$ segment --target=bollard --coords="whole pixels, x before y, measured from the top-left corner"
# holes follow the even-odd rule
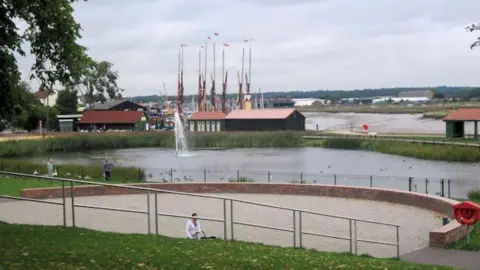
[[[372,189],[373,185],[373,177],[374,176],[370,175],[370,186]]]
[[[441,179],[441,197],[444,197],[445,196],[444,183],[444,179]]]
[[[451,192],[450,194],[451,188],[450,190],[451,184],[451,180],[449,179],[447,180],[447,184],[448,198],[452,197],[451,196]]]
[[[303,173],[301,170],[300,175],[300,182],[303,183]]]
[[[429,184],[428,178],[425,178],[425,191],[427,195],[428,193],[428,182]]]

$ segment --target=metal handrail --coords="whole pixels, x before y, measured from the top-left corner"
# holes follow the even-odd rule
[[[57,178],[34,175],[20,173],[8,172],[0,171],[0,174],[3,174],[21,177],[32,178],[51,181],[54,180],[64,182],[88,184],[94,186],[104,186],[138,190],[179,195],[198,197],[204,198],[217,199],[224,200],[224,199],[233,201],[243,203],[283,210],[298,211],[311,214],[319,215],[327,217],[337,218],[349,220],[353,220],[371,223],[375,224],[379,224],[393,226],[399,226],[398,224],[379,222],[367,220],[356,218],[351,218],[347,217],[321,213],[306,210],[297,208],[289,207],[278,206],[269,204],[261,203],[238,199],[228,198],[230,197],[217,196],[194,193],[183,192],[167,190],[151,188],[140,187],[131,185],[122,185],[88,181],[64,178]]]
[[[150,205],[150,194],[154,191],[155,207],[155,222],[156,234],[158,234],[158,216],[165,216],[183,218],[191,218],[190,216],[178,215],[163,213],[158,213],[158,202],[157,197],[158,193],[163,193],[215,199],[223,200],[223,219],[219,219],[203,217],[199,219],[224,223],[224,237],[227,241],[227,200],[230,201],[230,214],[231,240],[234,240],[234,225],[240,225],[287,232],[293,233],[293,246],[297,247],[297,229],[296,212],[299,212],[299,225],[300,247],[302,247],[302,235],[313,235],[338,239],[350,240],[350,252],[353,252],[353,245],[355,242],[355,254],[357,254],[357,242],[365,242],[378,244],[393,245],[397,247],[397,257],[400,257],[399,230],[399,225],[382,222],[373,221],[321,213],[289,207],[285,207],[225,197],[157,189],[140,187],[128,185],[121,185],[62,178],[57,178],[25,174],[0,171],[0,174],[51,181],[58,181],[62,183],[62,203],[35,199],[24,198],[2,195],[0,197],[11,199],[30,201],[34,202],[54,204],[63,206],[63,223],[66,228],[66,205],[65,182],[70,183],[70,189],[72,213],[72,226],[75,227],[75,207],[124,212],[146,214],[148,225],[148,234],[151,234]],[[75,195],[73,183],[87,184],[93,186],[105,186],[145,191],[147,196],[147,211],[135,210],[109,207],[95,206],[83,204],[75,204],[74,199]],[[236,202],[289,211],[293,212],[293,229],[275,227],[259,224],[236,221],[234,221],[233,203]],[[341,219],[349,221],[350,233],[349,238],[324,234],[320,234],[302,231],[302,213]],[[396,227],[397,244],[364,239],[357,239],[356,234],[357,228],[356,221],[389,226]],[[353,241],[352,220],[355,226],[355,241]]]

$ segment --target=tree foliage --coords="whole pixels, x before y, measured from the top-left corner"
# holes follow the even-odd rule
[[[478,24],[473,24],[466,27],[466,30],[470,32],[472,32],[480,30],[480,23],[476,23]],[[474,47],[480,46],[480,37],[477,37],[477,40],[470,45],[471,49],[476,48]]]
[[[105,96],[106,93],[109,99],[114,99],[121,96],[123,89],[119,88],[117,84],[118,72],[113,69],[113,64],[106,61],[97,62],[95,61],[91,61],[86,73],[79,80],[77,84],[77,88],[81,94],[85,104],[90,105],[96,102],[104,102],[108,99]]]
[[[0,99],[3,103],[0,110],[0,118],[7,119],[12,116],[14,104],[14,92],[20,81],[20,74],[18,70],[15,54],[26,56],[21,46],[25,42],[30,43],[30,51],[35,57],[35,62],[32,67],[32,74],[30,79],[38,78],[43,86],[50,90],[55,83],[65,85],[72,84],[80,78],[90,60],[86,53],[86,48],[78,44],[77,40],[81,37],[80,33],[81,29],[80,25],[75,21],[71,4],[80,0],[2,0],[0,4],[0,48],[0,82]],[[17,25],[22,21],[27,25],[24,31],[20,32]]]
[[[78,107],[78,92],[75,90],[71,88],[66,88],[66,89],[58,91],[58,94],[55,107],[61,115],[62,114],[73,114],[77,113]]]
[[[11,119],[11,127],[29,131],[38,129],[39,121],[42,120],[45,128],[52,129],[57,129],[57,123],[56,118],[58,111],[52,107],[44,106],[32,92],[30,86],[25,82],[20,82],[14,90],[13,95],[15,103],[13,107]],[[48,117],[48,124],[46,121]]]

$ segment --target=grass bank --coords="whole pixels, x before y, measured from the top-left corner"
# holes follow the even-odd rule
[[[475,251],[480,251],[480,223],[476,223],[474,230],[471,232],[470,237],[470,243],[468,243],[466,238],[461,239],[458,241],[448,246],[447,248],[452,249],[457,249]],[[480,190],[475,190],[468,193],[468,200],[472,201],[480,205]],[[457,199],[457,200],[462,201],[461,199]]]
[[[458,162],[480,162],[480,150],[477,148],[457,146],[445,145],[425,144],[418,142],[382,141],[384,140],[344,138],[330,138],[328,139],[313,140],[306,142],[309,146],[335,149],[354,150],[361,150],[372,151],[389,154],[411,157],[428,160]]]
[[[113,149],[154,147],[165,148],[175,148],[175,140],[173,132],[133,132],[131,133],[97,133],[83,134],[79,133],[69,136],[63,136],[51,137],[41,140],[11,140],[0,142],[0,157],[20,157],[32,155],[44,155],[49,153],[62,152],[72,152]],[[221,133],[187,133],[189,143],[195,147],[202,148],[207,148],[211,147],[220,148],[269,148],[274,147],[278,148],[297,147],[303,146],[302,133],[294,132],[240,132],[231,133],[223,132]]]
[[[448,115],[448,112],[440,111],[441,112],[436,111],[438,112],[432,111],[434,112],[425,112],[422,117],[428,119],[435,119],[440,120],[444,118]]]
[[[446,267],[437,267],[408,263],[391,259],[378,259],[365,256],[357,256],[346,254],[319,252],[302,249],[285,248],[238,242],[226,242],[222,240],[207,240],[203,241],[171,238],[161,236],[135,235],[108,233],[76,228],[47,227],[20,225],[0,224],[0,253],[3,257],[0,261],[0,269],[182,269],[383,269],[440,269],[453,269]]]

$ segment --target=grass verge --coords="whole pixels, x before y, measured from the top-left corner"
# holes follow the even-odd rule
[[[453,269],[445,267],[438,267],[408,263],[391,259],[378,259],[365,256],[357,256],[346,254],[320,252],[302,249],[285,248],[238,242],[226,242],[222,240],[207,240],[203,241],[171,238],[159,236],[133,235],[100,232],[76,228],[48,227],[20,225],[0,224],[0,253],[3,257],[0,261],[0,269],[182,269],[383,269]]]

